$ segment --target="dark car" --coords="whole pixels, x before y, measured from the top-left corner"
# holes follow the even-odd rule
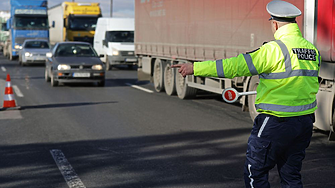
[[[46,66],[45,71],[45,79],[47,82],[51,81],[51,86],[56,86],[60,83],[76,83],[80,82],[85,83],[89,83],[96,82],[100,86],[105,86],[105,67],[97,54],[90,44],[85,42],[62,42],[56,44],[52,50],[52,52],[47,54]]]

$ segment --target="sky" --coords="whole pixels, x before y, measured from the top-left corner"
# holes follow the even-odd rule
[[[113,17],[119,17],[134,18],[134,0],[113,0]],[[73,0],[76,2],[93,2],[100,3],[103,18],[104,17],[109,17],[110,15],[110,6],[111,0]],[[0,0],[0,10],[10,10],[10,0]],[[48,7],[51,7],[59,4],[65,1],[63,0],[48,0]],[[72,0],[67,0],[68,2],[72,2]]]

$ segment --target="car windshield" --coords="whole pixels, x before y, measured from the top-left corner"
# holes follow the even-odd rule
[[[49,44],[47,42],[43,41],[29,41],[25,43],[24,48],[36,48],[47,49],[49,48]]]
[[[106,37],[105,37],[108,42],[134,42],[134,31],[106,31]]]
[[[72,56],[70,57],[97,57],[97,55],[96,53],[90,45],[82,44],[60,44],[57,49],[55,53],[55,56],[66,57]]]

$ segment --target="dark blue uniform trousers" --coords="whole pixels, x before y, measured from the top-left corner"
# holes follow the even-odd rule
[[[269,188],[270,186],[268,179],[268,172],[277,165],[278,172],[281,180],[281,184],[282,188],[303,188],[300,171],[302,167],[302,161],[305,156],[305,150],[309,145],[311,139],[313,127],[313,123],[315,119],[314,114],[292,117],[281,118],[265,114],[260,114],[255,119],[251,134],[248,141],[248,145],[244,170],[245,185],[249,188]]]

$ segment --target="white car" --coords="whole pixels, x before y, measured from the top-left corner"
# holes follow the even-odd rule
[[[30,64],[45,64],[46,60],[46,53],[50,52],[50,45],[48,41],[47,40],[39,39],[28,39],[26,40],[25,40],[19,53],[19,62],[21,66],[24,66]]]

